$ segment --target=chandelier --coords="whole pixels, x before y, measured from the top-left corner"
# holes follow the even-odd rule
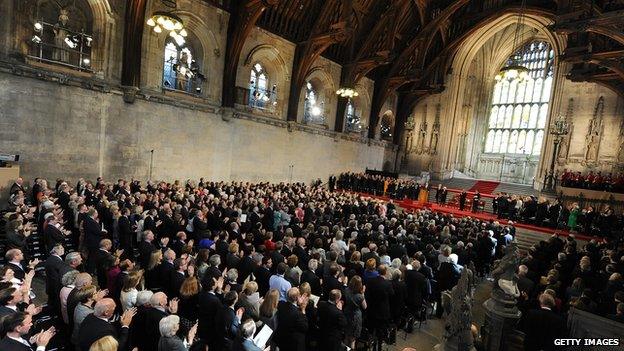
[[[529,78],[529,69],[521,64],[522,54],[514,54],[503,68],[499,72],[495,77],[496,81],[506,80],[510,82],[517,79],[523,81]],[[522,35],[521,31],[523,26],[525,9],[526,5],[526,0],[523,0],[521,4],[520,11],[514,34],[513,47],[512,45],[513,50],[516,50],[518,44],[522,42]]]
[[[336,92],[336,94],[344,98],[351,98],[359,96],[358,92],[356,91],[352,88],[346,87],[345,87],[338,89]]]
[[[159,34],[163,32],[163,30],[168,31],[170,36],[174,39],[176,43],[180,46],[184,45],[185,41],[185,38],[188,34],[186,30],[181,19],[174,14],[160,11],[158,11],[153,13],[151,17],[146,22],[148,26],[153,27],[153,31]]]

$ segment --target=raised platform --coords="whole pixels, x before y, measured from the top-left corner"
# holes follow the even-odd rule
[[[395,204],[408,211],[412,211],[420,209],[428,209],[434,211],[450,214],[457,217],[468,217],[475,218],[486,221],[497,221],[504,225],[509,223],[509,220],[505,219],[498,219],[496,215],[484,212],[480,212],[462,211],[455,207],[440,205],[430,202],[419,202],[406,199],[407,200],[393,200]],[[579,240],[588,241],[594,239],[602,242],[603,239],[596,237],[575,233],[565,230],[542,227],[524,223],[514,222],[513,225],[517,228],[527,229],[528,230],[550,236],[554,234],[567,237],[572,234]],[[376,196],[363,193],[358,193],[364,197],[368,197],[388,201],[391,199],[385,196]]]

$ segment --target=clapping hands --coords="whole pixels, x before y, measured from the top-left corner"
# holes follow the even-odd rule
[[[52,337],[55,335],[56,331],[54,327],[50,327],[50,328],[46,330],[34,335],[29,340],[31,344],[36,344],[37,346],[41,346],[46,347]]]
[[[131,323],[132,320],[134,316],[137,312],[137,307],[133,307],[125,311],[121,317],[120,322],[123,328],[124,327],[128,327]]]

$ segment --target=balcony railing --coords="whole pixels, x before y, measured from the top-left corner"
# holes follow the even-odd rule
[[[33,35],[31,41],[33,47],[32,54],[27,57],[40,62],[56,64],[64,66],[81,71],[92,72],[91,54],[93,42],[93,37],[89,34],[82,32],[75,31],[57,24],[48,23],[41,20],[35,23]]]

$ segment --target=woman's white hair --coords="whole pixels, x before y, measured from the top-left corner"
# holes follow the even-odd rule
[[[164,337],[171,337],[175,335],[179,328],[180,318],[176,315],[169,315],[169,316],[162,318],[159,323],[159,328],[160,334]]]

